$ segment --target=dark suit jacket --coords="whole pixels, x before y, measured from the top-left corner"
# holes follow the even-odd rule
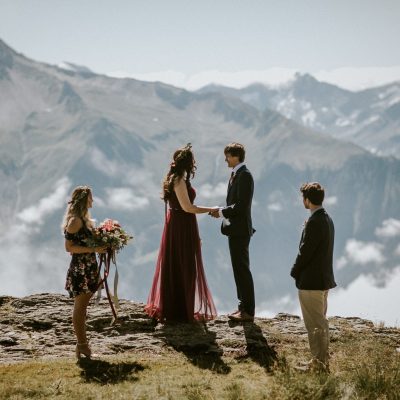
[[[324,209],[322,208],[312,214],[304,227],[299,246],[299,251],[290,275],[296,279],[296,288],[306,290],[325,290],[330,289],[336,286],[333,271],[334,226],[332,220]]]
[[[244,165],[237,170],[232,183],[228,188],[226,202],[227,206],[222,211],[223,216],[229,219],[230,225],[227,226],[221,225],[221,231],[224,235],[231,236],[251,236],[255,231],[252,226],[251,209],[252,200],[254,189],[254,183],[252,175],[245,165]]]

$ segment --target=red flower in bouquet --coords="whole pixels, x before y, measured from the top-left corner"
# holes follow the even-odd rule
[[[93,230],[93,234],[91,238],[88,238],[87,245],[90,247],[103,246],[107,246],[111,250],[119,252],[123,247],[127,245],[129,241],[134,238],[124,230],[121,226],[118,221],[110,219],[106,219],[97,227]]]

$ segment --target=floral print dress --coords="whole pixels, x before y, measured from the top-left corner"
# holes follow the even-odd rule
[[[98,265],[95,252],[91,253],[73,254],[67,274],[65,288],[69,293],[70,297],[75,297],[80,294],[87,293],[93,293],[98,289],[99,277]],[[84,240],[92,234],[90,230],[85,225],[76,233],[72,234],[66,231],[64,233],[65,239],[70,240],[75,244],[81,246],[87,246]]]

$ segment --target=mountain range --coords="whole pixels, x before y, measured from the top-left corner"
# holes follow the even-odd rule
[[[227,95],[236,97],[260,110],[271,109],[311,129],[328,134],[336,138],[352,142],[378,155],[390,155],[400,158],[400,82],[396,82],[383,86],[354,92],[340,88],[334,85],[319,81],[308,74],[296,74],[295,78],[284,85],[273,87],[255,83],[240,90],[222,86],[210,85],[200,89],[198,93],[223,93]]]
[[[253,215],[256,232],[251,244],[251,263],[256,283],[257,308],[268,309],[282,305],[282,299],[294,297],[294,286],[289,271],[296,254],[303,222],[308,216],[302,205],[299,188],[303,182],[318,180],[326,187],[327,197],[325,204],[336,225],[335,263],[339,286],[347,286],[360,274],[372,274],[383,281],[399,264],[400,206],[400,159],[388,156],[395,147],[400,119],[394,103],[396,84],[352,94],[339,88],[319,82],[310,76],[298,76],[291,87],[271,90],[256,84],[241,91],[226,88],[208,87],[194,93],[158,82],[151,83],[130,79],[119,79],[93,73],[86,68],[72,65],[55,66],[31,60],[0,41],[0,178],[2,182],[0,216],[3,228],[0,232],[0,291],[15,295],[44,291],[62,291],[69,257],[64,248],[60,225],[69,194],[77,184],[89,184],[94,190],[93,216],[99,221],[107,217],[117,219],[136,239],[117,256],[121,277],[120,296],[145,302],[150,287],[164,220],[164,204],[160,199],[161,183],[175,149],[192,142],[198,167],[192,183],[197,192],[196,205],[224,205],[229,172],[224,161],[223,148],[235,140],[246,145],[246,162],[255,179]],[[226,238],[219,233],[219,222],[205,216],[198,216],[206,273],[219,310],[228,310],[235,305],[235,293]],[[367,145],[357,138],[361,131],[361,122],[352,130],[334,123],[337,110],[346,110],[346,116],[359,109],[359,116],[354,121],[371,112],[373,99],[385,92],[390,93],[379,111],[380,117],[392,115],[384,130],[369,128],[375,141]],[[313,125],[302,120],[301,111],[306,98],[315,114]],[[290,106],[294,113],[290,114],[279,99],[290,98],[289,91],[296,94]],[[374,142],[376,151],[367,150]]]

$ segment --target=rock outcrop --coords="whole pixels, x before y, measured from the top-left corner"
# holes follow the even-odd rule
[[[222,356],[249,357],[268,369],[277,358],[276,349],[285,345],[296,346],[296,340],[306,343],[307,337],[303,323],[298,316],[281,313],[273,318],[256,318],[255,322],[242,324],[233,323],[225,316],[220,316],[214,320],[206,323],[184,324],[158,324],[145,314],[143,304],[121,300],[118,323],[111,325],[112,317],[107,300],[103,298],[99,305],[91,304],[88,310],[88,334],[94,352],[104,356],[120,353],[150,353],[157,355],[169,350],[182,352],[196,364],[211,363],[222,372],[230,367],[224,363]],[[0,297],[0,363],[7,363],[35,359],[63,357],[73,357],[74,353],[75,339],[72,328],[71,316],[73,301],[63,294],[35,294],[24,298]],[[383,337],[395,347],[400,347],[400,329],[377,327],[371,322],[357,318],[332,317],[330,321],[331,341],[336,340],[346,332],[366,333]]]

